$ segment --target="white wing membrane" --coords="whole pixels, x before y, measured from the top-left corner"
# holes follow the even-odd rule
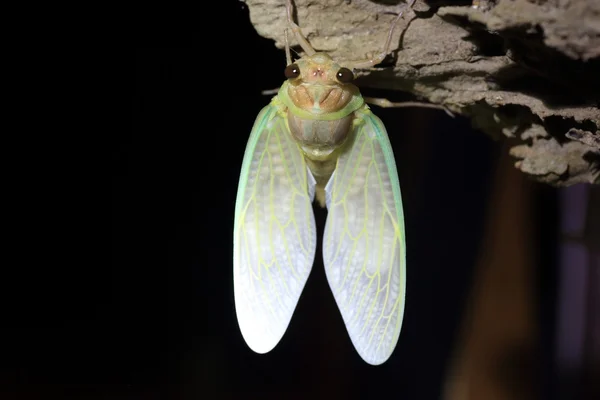
[[[394,158],[384,126],[378,118],[368,111],[360,114],[363,121],[352,133],[350,145],[340,156],[335,172],[326,188],[328,201],[328,215],[324,234],[323,253],[327,277],[353,344],[359,354],[366,362],[375,365],[385,362],[393,351],[398,339],[404,310],[405,282],[405,248],[403,215],[401,198]]]
[[[285,119],[278,115],[274,106],[268,105],[258,116],[248,143],[243,163],[237,197],[234,233],[234,291],[236,312],[242,334],[249,347],[256,352],[265,353],[271,350],[280,340],[286,330],[310,272],[314,260],[316,236],[314,216],[311,202],[314,191],[314,181],[309,173],[301,152],[287,130]]]

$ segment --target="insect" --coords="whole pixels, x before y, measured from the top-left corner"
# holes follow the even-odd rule
[[[293,21],[291,0],[286,0],[287,21],[306,55],[293,62],[286,39],[286,80],[270,103],[258,114],[250,135],[242,164],[235,209],[234,238],[234,292],[236,313],[241,332],[248,346],[257,353],[266,353],[273,349],[285,333],[313,265],[317,236],[312,201],[328,210],[323,237],[323,258],[327,279],[354,347],[365,362],[374,365],[382,364],[390,357],[398,340],[404,312],[406,276],[405,269],[405,239],[402,200],[393,152],[383,123],[371,111],[355,85],[353,69],[376,65],[387,56],[394,26],[403,13],[398,14],[390,30],[384,51],[367,60],[340,65],[325,53],[315,51]]]

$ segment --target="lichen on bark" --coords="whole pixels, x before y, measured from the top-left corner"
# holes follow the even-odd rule
[[[482,0],[472,3],[465,1],[428,1],[418,0],[412,10],[407,10],[394,34],[390,59],[374,68],[357,72],[358,83],[362,86],[403,91],[430,102],[443,105],[455,113],[469,117],[476,128],[496,138],[516,138],[518,143],[509,152],[516,158],[515,167],[538,180],[558,187],[583,182],[600,184],[600,148],[596,145],[600,130],[600,0]],[[295,17],[304,34],[317,50],[327,52],[337,60],[355,60],[382,49],[392,20],[405,3],[394,0],[296,0]],[[284,32],[287,26],[284,0],[244,0],[249,8],[251,22],[260,35],[274,40],[278,48],[284,47]],[[288,36],[292,46],[296,44],[292,34]]]

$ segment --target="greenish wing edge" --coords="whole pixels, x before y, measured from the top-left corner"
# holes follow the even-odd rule
[[[372,113],[367,113],[369,114],[364,116],[365,123],[371,125],[374,131],[383,151],[386,163],[389,169],[389,173],[392,183],[392,188],[396,204],[398,220],[403,233],[404,235],[404,220],[402,199],[395,159],[389,138],[383,122],[378,117]]]
[[[255,148],[259,138],[264,133],[266,125],[273,117],[277,115],[277,109],[273,104],[269,104],[262,109],[257,116],[249,137],[244,154],[239,180],[235,206],[234,229],[234,260],[236,259],[237,253],[237,241],[239,225],[239,219],[243,204],[242,204],[245,193],[249,170]]]
[[[401,311],[398,322],[398,332],[401,328],[403,321],[405,307],[406,289],[406,242],[403,207],[400,186],[395,159],[391,144],[385,127],[381,119],[369,111],[364,117],[366,125],[370,126],[375,133],[375,137],[380,144],[383,152],[385,161],[389,171],[390,180],[392,184],[392,189],[394,196],[399,228],[401,233],[401,269],[400,273],[403,289],[403,295]]]

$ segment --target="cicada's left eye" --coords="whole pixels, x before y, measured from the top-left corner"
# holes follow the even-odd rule
[[[340,68],[336,75],[336,77],[340,83],[348,83],[353,81],[354,77],[353,73],[350,69],[342,67],[343,68]]]
[[[291,64],[286,67],[284,73],[286,78],[290,79],[297,78],[300,74],[300,70],[297,64]]]

